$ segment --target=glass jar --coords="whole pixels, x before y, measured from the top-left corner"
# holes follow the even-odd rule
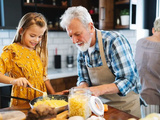
[[[74,87],[70,89],[69,96],[69,115],[70,117],[75,116],[81,116],[85,119],[86,119],[91,115],[91,111],[89,106],[89,102],[91,95],[91,93],[89,89],[83,88],[78,88]]]
[[[49,29],[53,28],[53,26],[52,21],[49,21],[48,23],[48,27]]]

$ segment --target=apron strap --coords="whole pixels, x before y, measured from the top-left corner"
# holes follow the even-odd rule
[[[107,66],[105,65],[107,65],[105,56],[103,47],[102,38],[101,31],[97,29],[98,37],[98,42],[100,51],[100,55],[102,60],[103,65]]]

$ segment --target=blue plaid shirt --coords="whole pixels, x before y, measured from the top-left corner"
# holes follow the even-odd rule
[[[111,71],[115,76],[115,80],[114,82],[117,86],[118,87],[120,92],[119,95],[121,96],[125,96],[128,92],[133,91],[139,94],[141,87],[140,81],[136,66],[133,56],[131,47],[127,39],[121,34],[117,32],[113,31],[105,31],[101,30],[103,45],[103,47],[105,54],[106,61],[108,66]],[[88,86],[92,86],[91,82],[86,65],[87,64],[90,67],[95,67],[102,66],[102,61],[100,55],[98,42],[97,33],[97,29],[96,32],[96,39],[95,48],[92,52],[90,58],[88,51],[84,52],[78,51],[77,61],[78,75],[78,80],[77,85],[78,85],[83,81],[87,82],[90,85]],[[85,62],[85,55],[87,58],[87,62],[86,64]]]

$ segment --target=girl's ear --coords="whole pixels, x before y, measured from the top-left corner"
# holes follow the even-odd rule
[[[23,33],[23,28],[20,28],[19,33],[21,36]]]

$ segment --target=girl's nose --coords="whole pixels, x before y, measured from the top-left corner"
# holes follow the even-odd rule
[[[39,37],[36,37],[35,40],[36,41],[38,42],[39,41]]]

